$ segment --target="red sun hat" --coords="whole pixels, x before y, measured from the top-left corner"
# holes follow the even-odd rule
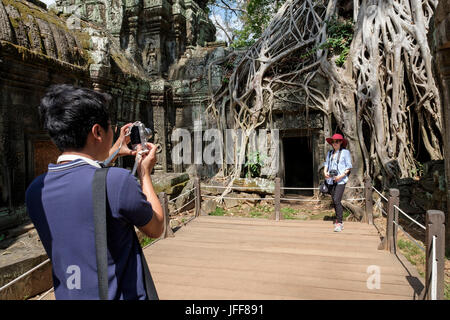
[[[343,137],[341,134],[335,134],[330,138],[326,138],[326,140],[331,146],[332,144],[332,140],[342,140],[342,147],[344,147],[345,148],[348,144],[348,140],[344,138]]]

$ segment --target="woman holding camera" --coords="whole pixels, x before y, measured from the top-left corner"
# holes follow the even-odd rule
[[[341,202],[345,188],[352,166],[351,157],[350,153],[346,148],[348,141],[340,134],[335,134],[330,138],[325,139],[334,148],[327,153],[326,161],[324,163],[324,173],[329,192],[331,194],[336,216],[336,220],[334,224],[334,232],[340,232],[344,229],[343,222],[343,208]]]

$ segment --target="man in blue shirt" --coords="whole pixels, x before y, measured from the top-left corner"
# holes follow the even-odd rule
[[[334,134],[331,138],[327,138],[326,141],[334,148],[328,152],[326,160],[324,163],[324,173],[326,181],[329,187],[329,191],[331,195],[336,214],[336,218],[334,232],[340,232],[344,229],[343,222],[343,207],[341,202],[350,171],[352,167],[351,156],[350,151],[345,148],[349,142],[339,134]]]
[[[118,155],[136,155],[136,151],[131,151],[127,146],[129,139],[125,133],[131,123],[122,127],[119,139],[112,148],[113,132],[108,113],[109,96],[89,89],[79,88],[68,85],[57,85],[50,88],[42,100],[39,109],[44,125],[53,141],[62,152],[56,164],[50,164],[46,173],[36,178],[29,186],[26,193],[26,203],[28,211],[52,264],[53,282],[56,299],[99,299],[93,215],[92,183],[95,170],[103,165],[98,162],[105,160],[120,147]],[[148,152],[137,158],[140,186],[129,171],[119,168],[110,168],[106,178],[107,200],[108,286],[108,299],[147,299],[141,262],[142,251],[134,230],[135,225],[146,235],[153,238],[159,237],[163,230],[163,211],[153,188],[150,174],[156,161],[156,148],[152,143],[147,143]]]

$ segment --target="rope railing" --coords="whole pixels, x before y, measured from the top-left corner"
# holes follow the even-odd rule
[[[426,230],[426,227],[421,224],[417,221],[415,220],[407,214],[396,205],[392,206],[399,212],[401,213],[424,230]]]
[[[387,216],[387,212],[385,211],[381,205],[381,202],[376,201],[375,204],[375,205],[382,213],[383,214],[386,216]]]
[[[397,241],[398,229],[400,229],[407,238],[425,254],[426,271],[425,278],[425,289],[420,293],[419,297],[425,299],[434,299],[439,300],[444,298],[444,283],[445,257],[445,216],[442,211],[434,210],[427,210],[426,215],[426,224],[422,224],[412,217],[399,207],[400,200],[399,199],[400,193],[398,189],[390,188],[388,199],[372,186],[370,181],[366,180],[366,210],[368,215],[372,214],[373,206],[373,198],[371,195],[373,191],[377,192],[381,198],[375,202],[375,206],[380,208],[386,216],[386,229],[380,248],[387,250],[394,254],[397,254]],[[415,223],[421,230],[425,230],[425,239],[423,246],[409,233],[405,229],[399,222],[400,213],[412,222],[409,226]],[[379,206],[385,199],[387,202],[385,211]]]
[[[392,222],[409,238],[420,250],[421,250],[425,253],[426,252],[425,248],[418,243],[409,233],[405,231],[403,227],[395,221]]]
[[[373,186],[372,185],[372,189],[382,198],[387,202],[388,200],[388,198],[387,198],[379,191]]]
[[[218,189],[227,189],[227,188],[239,190],[246,189],[246,190],[250,189],[261,190],[265,190],[272,189],[269,187],[252,187],[232,186],[227,187],[225,186],[217,186],[207,185],[203,185],[200,187],[209,189],[207,188],[213,189],[217,188]],[[315,187],[280,187],[281,190],[319,190],[319,188]],[[364,189],[364,186],[355,186],[353,187],[346,187],[349,189]]]
[[[45,297],[50,293],[55,290],[54,289],[53,287],[51,288],[39,297],[37,300],[41,300]]]
[[[172,203],[173,203],[179,198],[187,194],[188,194],[196,189],[196,187],[194,187],[189,190],[183,193],[172,199],[167,202]]]
[[[270,189],[269,187],[263,188],[265,187],[252,187],[234,186],[228,186],[230,187],[223,186],[219,186],[205,185],[201,185],[201,188],[205,188],[220,189],[227,189],[227,188],[239,190],[240,189],[252,189],[265,190]]]
[[[173,211],[172,214],[176,214],[177,213],[182,209],[186,207],[186,206],[190,204],[197,199],[196,198],[195,196],[194,198],[185,204],[181,207]]]
[[[280,187],[281,190],[319,190],[319,188],[309,187]]]
[[[323,200],[318,199],[304,199],[288,198],[280,198],[280,200],[285,201],[291,201],[308,202],[319,202]]]
[[[225,196],[220,198],[223,198],[221,199],[238,200],[243,200],[256,201],[261,200],[259,201],[270,200],[275,200],[275,198],[263,198],[235,197],[229,197]],[[280,200],[284,201],[288,201],[309,202],[320,202],[324,200],[318,199],[308,199],[288,198],[281,198],[280,196]],[[354,198],[350,199],[343,199],[343,201],[361,201],[366,199],[364,198]],[[221,196],[215,196],[202,194],[202,197],[209,198],[218,198]]]
[[[33,272],[49,262],[50,262],[50,259],[46,259],[46,260],[42,262],[36,266],[26,272],[3,286],[0,288],[0,292],[6,289]]]
[[[273,200],[276,198],[252,198],[244,197],[246,198],[233,197],[229,197],[225,196],[221,198],[223,199],[238,200],[253,200],[251,201],[258,200]],[[221,196],[219,196],[203,195],[202,193],[202,197],[209,198],[217,198]]]

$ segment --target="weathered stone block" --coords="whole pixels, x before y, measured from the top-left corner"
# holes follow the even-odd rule
[[[175,186],[189,180],[189,175],[186,173],[160,173],[152,175],[152,182],[156,193],[162,192],[166,192],[170,191],[171,187]]]
[[[260,178],[240,178],[233,181],[233,186],[239,187],[238,191],[243,192],[248,192],[260,194],[273,194],[275,189],[275,182],[272,180]]]

